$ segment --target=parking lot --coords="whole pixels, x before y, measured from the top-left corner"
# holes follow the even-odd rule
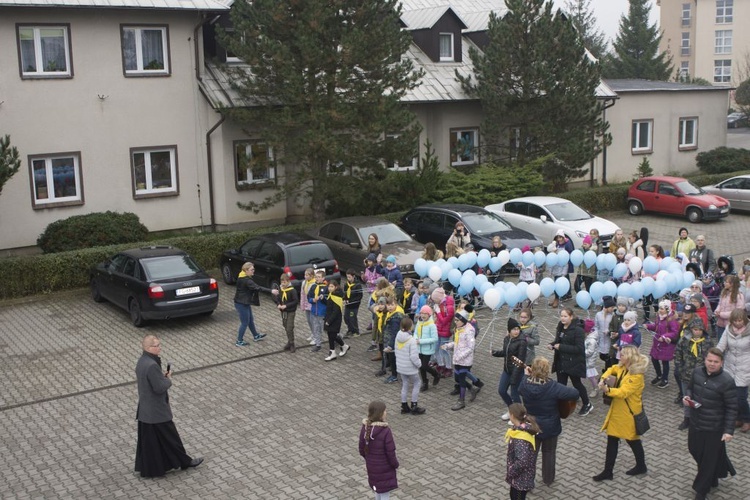
[[[424,416],[399,415],[400,384],[387,385],[373,375],[376,368],[365,351],[370,341],[366,335],[352,340],[353,349],[343,358],[325,364],[323,351],[314,355],[304,348],[291,355],[281,350],[286,340],[277,313],[266,296],[254,311],[260,331],[268,333],[267,340],[241,348],[234,346],[238,318],[232,304],[234,288],[220,284],[220,306],[211,318],[199,317],[154,323],[142,329],[133,328],[126,313],[109,304],[95,304],[85,289],[0,304],[0,368],[3,380],[0,403],[0,498],[162,498],[341,499],[370,498],[363,459],[357,453],[357,438],[367,403],[376,398],[387,402],[400,461],[398,498],[494,499],[506,496],[503,403],[495,390],[502,363],[488,354],[506,332],[507,307],[494,314],[482,309],[478,315],[482,327],[473,370],[488,385],[463,411],[452,412],[451,381],[445,381],[420,396],[420,404],[428,409]],[[635,488],[639,496],[657,499],[692,498],[691,483],[696,468],[687,451],[687,434],[676,430],[683,410],[671,402],[677,393],[673,383],[667,390],[647,386],[643,400],[653,428],[644,439],[649,474],[633,479],[624,474],[634,463],[628,447],[621,447],[614,481],[601,484],[590,479],[603,468],[606,437],[599,432],[606,410],[597,397],[591,415],[566,419],[558,447],[557,480],[550,488],[539,482],[532,496],[545,499],[625,498]],[[141,353],[140,340],[145,333],[158,334],[164,346],[162,357],[171,362],[175,373],[170,398],[176,424],[189,454],[206,458],[202,466],[158,479],[143,479],[133,472],[136,437],[136,392],[134,366]],[[671,246],[681,225],[689,228],[691,235],[704,234],[717,255],[733,254],[738,265],[749,254],[750,215],[736,214],[716,223],[688,224],[684,219],[647,216],[635,218],[622,214],[603,214],[627,231],[648,226],[651,242]],[[728,448],[739,475],[723,482],[710,498],[745,499],[750,488],[750,434],[738,433]],[[557,312],[543,304],[534,309],[544,341],[552,341]],[[297,344],[303,344],[308,331],[302,315],[297,315]],[[367,326],[367,314],[360,310],[360,327]]]

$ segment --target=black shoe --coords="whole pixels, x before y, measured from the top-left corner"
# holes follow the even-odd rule
[[[408,403],[404,402],[402,402],[401,405],[401,414],[407,414],[411,412],[411,410]]]
[[[376,372],[375,376],[378,377],[384,376],[386,373],[386,371],[384,370],[378,370],[380,371]]]
[[[190,463],[186,466],[182,466],[182,470],[186,470],[188,468],[194,468],[200,465],[204,460],[204,458],[200,457],[196,458],[193,458]]]
[[[662,380],[657,384],[657,388],[663,389],[669,386],[669,381],[667,380]]]
[[[459,395],[460,393],[460,389],[458,386],[454,386],[454,389],[448,394],[451,395]]]
[[[683,397],[683,395],[682,394],[678,394],[678,395],[673,401],[674,403],[678,405],[682,405]]]
[[[626,470],[626,475],[632,476],[636,475],[645,474],[647,471],[647,467],[644,465],[638,466],[640,465],[636,465],[635,467],[627,471]]]
[[[421,385],[420,392],[424,392],[428,390],[429,386],[428,383],[424,383]]]
[[[594,481],[599,482],[606,480],[612,480],[613,478],[613,472],[605,470],[592,478]]]
[[[579,412],[580,417],[581,416],[585,416],[589,414],[592,410],[594,406],[590,403],[584,406],[583,406]]]
[[[685,418],[682,422],[678,427],[678,430],[682,431],[688,429],[690,422],[689,418]]]
[[[315,353],[320,351],[322,346],[318,345],[312,348],[310,352],[311,352]]]
[[[707,497],[705,493],[696,493],[694,499],[697,500],[706,500]]]
[[[425,413],[427,411],[423,408],[418,406],[418,403],[414,402],[412,402],[411,407],[411,414],[416,415],[420,415]]]
[[[437,374],[433,377],[433,387],[437,385],[442,377],[441,376],[439,373],[435,373]]]
[[[661,378],[662,377],[658,376],[651,380],[651,385],[657,385],[661,380]]]

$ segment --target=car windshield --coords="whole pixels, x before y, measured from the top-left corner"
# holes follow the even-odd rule
[[[546,205],[545,208],[550,211],[557,220],[564,221],[572,221],[587,220],[592,218],[591,214],[571,202],[565,202],[561,203]]]
[[[675,183],[676,185],[683,194],[688,195],[706,194],[706,192],[701,189],[690,182],[686,180]]]
[[[513,229],[505,221],[495,214],[487,212],[489,213],[466,213],[462,214],[462,218],[465,224],[469,229],[472,234],[480,235],[496,233],[503,231],[507,231]]]
[[[369,234],[373,233],[378,236],[378,240],[381,245],[395,243],[411,241],[411,237],[394,224],[390,223],[388,224],[384,224],[359,228],[358,231],[363,241],[367,242]]]
[[[202,271],[189,255],[173,255],[168,256],[145,258],[140,261],[144,269],[149,281],[156,281],[190,276]]]
[[[319,263],[327,261],[334,260],[330,250],[325,244],[317,243],[304,243],[289,247],[289,266],[293,266]]]

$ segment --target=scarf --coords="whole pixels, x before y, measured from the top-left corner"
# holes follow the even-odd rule
[[[339,307],[343,314],[343,307],[344,309],[343,301],[343,297],[335,294],[336,293],[330,293],[328,297],[331,301]]]
[[[705,339],[706,338],[702,336],[702,337],[698,339],[692,338],[690,340],[691,344],[690,349],[692,354],[697,358],[699,354],[698,351],[698,344],[703,343]]]
[[[238,276],[238,278],[243,278],[248,276],[244,270],[241,270]]]
[[[281,297],[281,302],[284,303],[287,301],[287,293],[293,289],[292,285],[287,288],[282,288],[281,291],[282,292]]]
[[[403,296],[402,302],[402,306],[405,310],[407,307],[407,303],[409,303],[409,298],[411,297],[412,293],[411,291],[405,290]]]
[[[421,321],[417,323],[416,332],[416,337],[419,339],[423,338],[422,337],[422,328],[426,326],[429,326],[434,324],[434,322],[432,318],[431,318],[425,321]]]
[[[356,281],[355,283],[351,283],[347,282],[346,297],[348,299],[352,298],[351,297],[351,292],[354,287],[355,285],[356,287]]]
[[[400,350],[401,349],[412,339],[411,334],[408,339],[406,341],[402,342],[400,342],[396,341],[396,348]]]
[[[533,450],[535,450],[535,444],[536,444],[534,436],[526,430],[514,428],[508,430],[505,435],[505,442],[508,443],[512,439],[520,439],[529,442],[531,445]]]
[[[459,342],[459,340],[460,334],[464,332],[465,328],[465,326],[461,327],[456,327],[454,335],[454,345],[457,346]]]

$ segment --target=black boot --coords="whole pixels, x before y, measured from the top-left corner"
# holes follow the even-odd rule
[[[600,474],[593,476],[593,480],[599,482],[605,480],[613,480],[613,471],[619,447],[619,438],[612,437],[608,437],[605,461],[605,468]]]
[[[411,410],[408,403],[406,402],[402,402],[401,405],[401,414],[406,414],[411,413]]]
[[[460,389],[458,384],[454,384],[454,389],[448,394],[453,395],[458,395],[460,391]]]
[[[412,402],[411,405],[411,413],[414,415],[420,415],[425,413],[426,411],[423,407],[419,407],[417,402]]]
[[[632,441],[627,441],[633,452],[635,459],[636,463],[635,467],[627,471],[626,474],[631,476],[643,474],[647,472],[647,469],[645,461],[645,454],[641,440],[634,440]]]
[[[426,381],[422,383],[420,390],[420,392],[424,392],[428,390],[429,387],[428,382],[426,382]]]
[[[687,418],[684,418],[682,423],[678,426],[678,430],[680,430],[680,431],[688,429],[690,425],[690,419],[686,417]]]

